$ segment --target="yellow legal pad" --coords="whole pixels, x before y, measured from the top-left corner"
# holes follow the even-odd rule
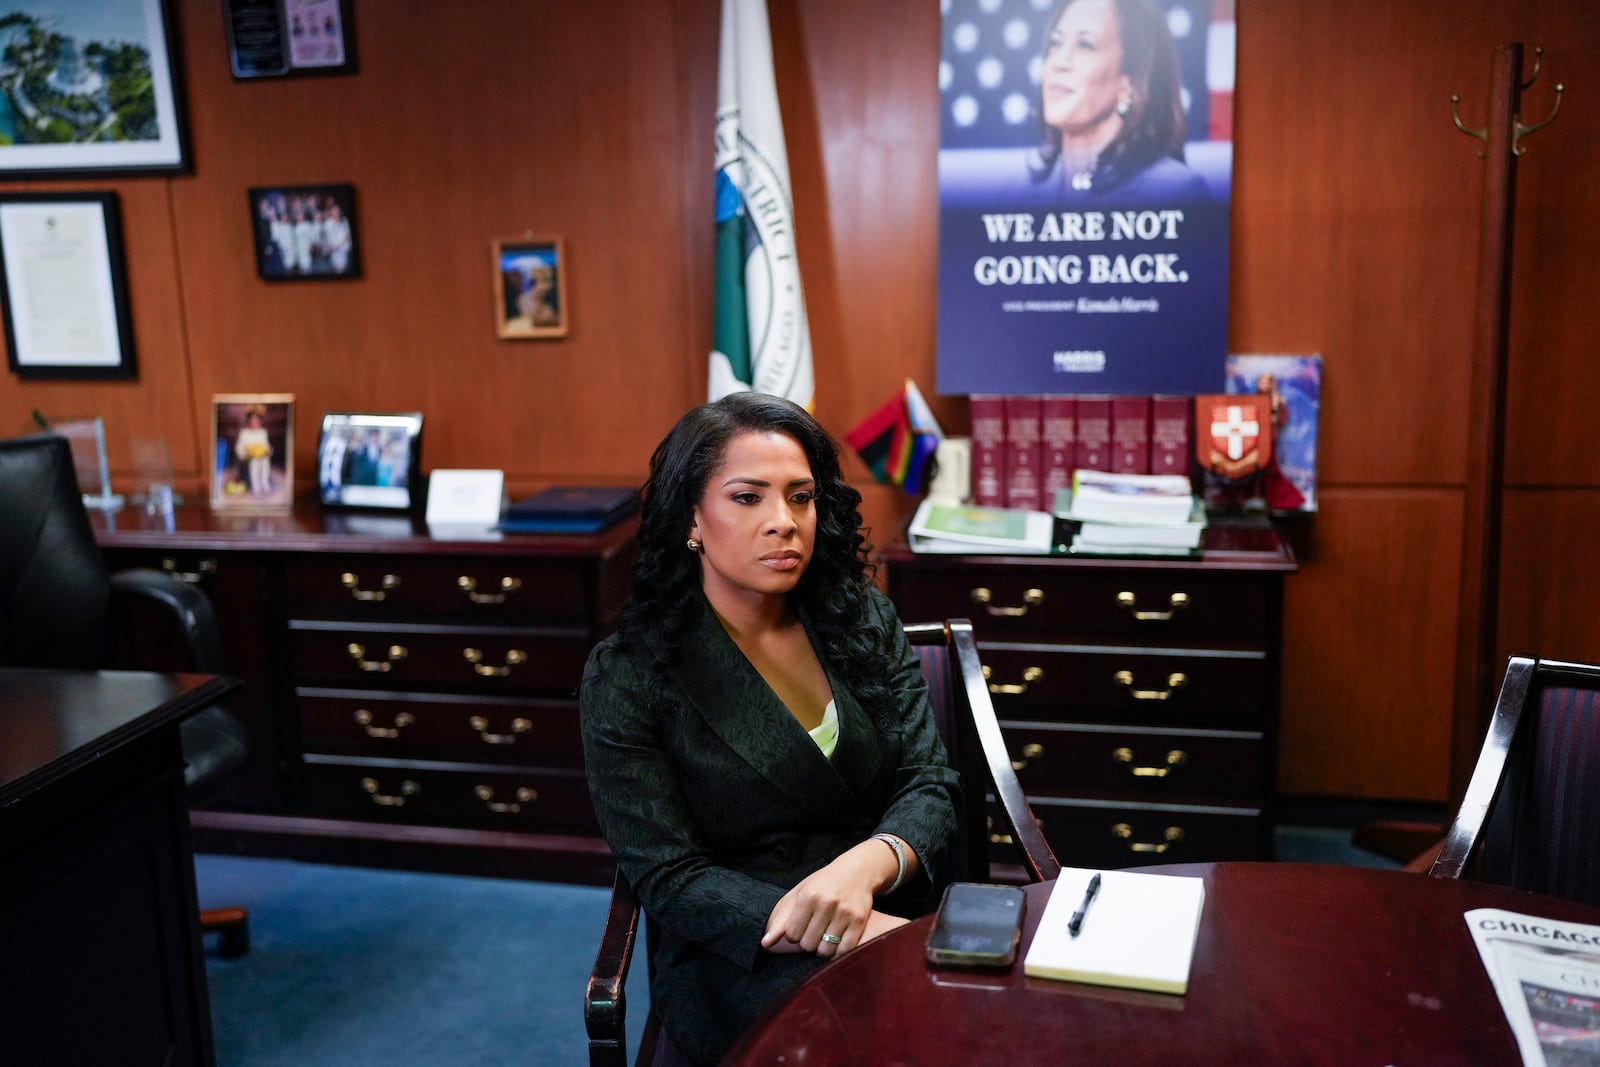
[[[1064,867],[1054,887],[1024,961],[1024,973],[1029,976],[1176,994],[1185,994],[1204,900],[1204,883],[1202,878],[1103,870],[1099,889],[1086,911],[1076,938],[1069,933],[1069,919],[1083,903],[1086,888],[1095,870]]]

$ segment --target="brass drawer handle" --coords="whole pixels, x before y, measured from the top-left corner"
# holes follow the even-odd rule
[[[973,602],[984,607],[989,615],[999,617],[1018,617],[1026,615],[1031,609],[1044,603],[1044,592],[1036,588],[1029,588],[1024,592],[1022,605],[1014,607],[997,607],[991,603],[993,595],[988,587],[979,587],[971,590],[970,595]]]
[[[477,591],[477,579],[463,575],[457,579],[458,587],[471,602],[477,604],[497,604],[504,603],[510,595],[519,591],[522,587],[521,579],[509,576],[501,578],[498,584],[500,593],[481,593]]]
[[[373,778],[365,777],[360,780],[360,786],[375,804],[388,807],[403,807],[406,800],[420,792],[420,785],[410,779],[401,781],[399,794],[384,794],[379,792],[379,783]]]
[[[1162,778],[1167,777],[1172,770],[1186,763],[1187,755],[1183,750],[1168,750],[1163,766],[1133,765],[1134,754],[1130,748],[1119,747],[1113,750],[1111,757],[1114,762],[1126,766],[1131,774],[1136,777],[1151,777]]]
[[[350,642],[347,646],[347,655],[365,672],[389,672],[394,664],[403,660],[408,656],[408,651],[404,646],[396,645],[389,646],[385,660],[365,660],[365,645]]]
[[[993,817],[988,817],[986,821],[989,832],[988,836],[990,845],[1008,845],[1016,843],[1013,835],[994,832],[993,827]],[[1045,825],[1043,818],[1035,816],[1033,820],[1036,827],[1042,832]]]
[[[494,790],[486,785],[479,784],[474,787],[474,793],[490,812],[516,814],[522,810],[522,804],[535,802],[538,798],[537,791],[529,787],[518,787],[515,792],[516,801],[493,801]]]
[[[1126,843],[1127,848],[1130,852],[1164,854],[1172,847],[1184,839],[1184,830],[1177,826],[1169,826],[1164,829],[1161,842],[1144,842],[1132,841],[1133,829],[1128,823],[1117,823],[1111,829],[1112,836]]]
[[[1167,700],[1177,690],[1187,685],[1188,680],[1186,674],[1179,672],[1169,673],[1167,680],[1167,688],[1162,690],[1143,690],[1134,688],[1134,678],[1132,672],[1127,670],[1118,670],[1113,677],[1117,685],[1127,688],[1131,697],[1136,700]]]
[[[527,659],[526,653],[516,649],[508,650],[505,657],[505,665],[496,667],[483,664],[483,653],[479,648],[463,648],[463,657],[480,676],[488,677],[505,676],[510,674],[513,667],[524,664]]]
[[[1006,695],[1018,695],[1025,694],[1031,685],[1042,680],[1044,673],[1041,667],[1031,666],[1024,669],[1021,683],[990,683],[988,687],[991,693]],[[982,669],[985,679],[989,679],[991,675],[991,668],[985,664]]]
[[[164,557],[161,561],[161,570],[177,580],[186,583],[197,583],[218,572],[218,564],[215,559],[207,558],[199,560],[194,571],[182,571],[178,569],[177,561],[171,557]]]
[[[1044,751],[1043,745],[1036,742],[1028,742],[1022,748],[1022,759],[1012,761],[1013,771],[1020,772],[1024,770],[1032,763],[1042,758]]]
[[[408,712],[399,712],[395,714],[392,727],[380,727],[372,725],[374,716],[368,709],[362,708],[354,712],[354,721],[363,728],[368,736],[375,739],[395,739],[399,737],[402,730],[414,724],[415,718]]]
[[[385,573],[380,581],[380,588],[375,590],[360,589],[360,579],[357,574],[350,572],[343,572],[340,577],[341,586],[350,592],[354,599],[361,601],[384,601],[389,592],[399,587],[402,581],[397,575]]]
[[[1172,619],[1177,612],[1188,607],[1191,601],[1187,593],[1173,592],[1169,598],[1170,609],[1165,611],[1157,610],[1141,611],[1137,609],[1137,597],[1132,591],[1122,591],[1116,594],[1117,604],[1129,610],[1136,621],[1167,621]]]
[[[511,726],[511,733],[506,734],[489,732],[489,724],[486,717],[475,715],[470,717],[469,724],[472,729],[478,732],[482,741],[487,744],[498,745],[508,745],[515,744],[517,739],[516,735],[528,733],[531,729],[531,721],[526,718],[518,717],[513,720]]]

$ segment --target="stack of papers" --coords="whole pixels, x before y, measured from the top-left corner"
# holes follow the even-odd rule
[[[1053,889],[1023,964],[1027,976],[1176,994],[1185,994],[1204,901],[1204,881],[1198,877],[1149,874],[1125,870],[1101,871],[1099,888],[1084,911],[1076,936],[1069,929],[1070,920],[1083,903],[1086,889],[1096,871],[1064,867]]]
[[[1077,525],[1071,545],[1072,551],[1111,554],[1185,554],[1198,549],[1207,520],[1203,502],[1194,496],[1188,477],[1173,475],[1133,475],[1081,470],[1074,472],[1072,488],[1058,490],[1053,506],[1054,515]]]
[[[1054,518],[1049,512],[964,505],[938,504],[925,499],[919,506],[908,528],[908,540],[913,551],[927,553],[979,554],[1049,554],[1054,543]]]

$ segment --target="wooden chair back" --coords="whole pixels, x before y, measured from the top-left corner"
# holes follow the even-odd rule
[[[1600,904],[1600,666],[1512,656],[1508,664],[1486,738],[1459,809],[1429,874],[1435,877],[1470,877],[1592,904]]]

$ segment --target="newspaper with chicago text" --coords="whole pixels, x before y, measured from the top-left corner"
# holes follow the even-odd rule
[[[1572,923],[1496,909],[1477,909],[1464,913],[1467,924],[1511,1026],[1524,1063],[1530,1067],[1600,1067],[1600,926]]]

